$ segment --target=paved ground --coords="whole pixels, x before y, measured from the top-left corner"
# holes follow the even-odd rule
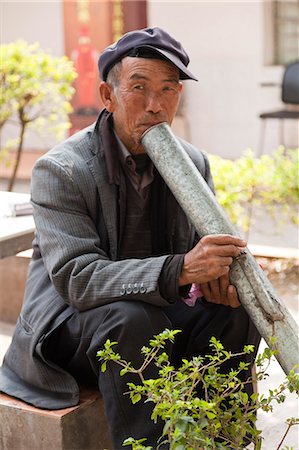
[[[294,417],[298,417],[299,413],[298,408],[298,400],[294,394],[288,394],[284,403],[275,405],[272,413],[258,412],[258,428],[262,430],[262,434],[264,441],[262,448],[265,450],[276,450],[287,428],[285,421],[289,418]],[[273,359],[269,371],[269,378],[261,383],[259,383],[258,389],[261,394],[263,393],[266,395],[270,389],[274,389],[278,387],[280,383],[284,380],[284,374],[281,368],[277,362]],[[283,444],[282,449],[286,446],[291,447],[295,450],[299,450],[299,440],[298,425],[295,425],[289,432]],[[264,341],[261,345],[260,349],[265,346]]]

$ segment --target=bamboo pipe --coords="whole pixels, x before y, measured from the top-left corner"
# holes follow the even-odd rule
[[[149,128],[143,135],[141,141],[144,148],[189,219],[201,237],[208,234],[223,234],[238,235],[230,221],[220,206],[203,178],[167,123],[162,123]],[[282,368],[287,375],[291,369],[298,371],[299,357],[298,327],[295,321],[281,300],[276,294],[271,284],[251,253],[248,248],[243,254],[234,260],[231,266],[230,277],[232,283],[236,286],[241,303],[247,311],[261,335],[272,349],[277,351],[276,357]],[[271,340],[273,335],[276,339],[275,345]]]

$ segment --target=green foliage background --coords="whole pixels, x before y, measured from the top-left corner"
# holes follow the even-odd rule
[[[8,151],[13,148],[17,148],[17,156],[14,164],[13,179],[16,175],[21,153],[23,148],[24,136],[29,128],[36,130],[38,134],[52,134],[58,139],[62,138],[65,132],[70,126],[68,114],[72,111],[70,101],[74,93],[74,88],[72,84],[77,75],[72,62],[66,56],[56,57],[43,51],[38,43],[31,44],[21,40],[0,46],[0,131],[10,120],[18,124],[18,130],[17,137],[4,143],[1,139],[1,159],[7,161]]]
[[[74,93],[72,83],[76,76],[73,64],[66,56],[56,57],[46,53],[41,49],[38,43],[32,44],[20,40],[13,43],[0,46],[0,81],[1,85],[0,96],[0,129],[13,114],[21,112],[25,121],[35,126],[45,125],[45,117],[47,117],[47,125],[50,124],[49,130],[55,133],[63,131],[68,125],[68,120],[64,120],[63,124],[56,122],[60,118],[67,119],[67,115],[72,111],[69,101]]]
[[[249,150],[236,160],[225,159],[215,155],[208,155],[215,184],[217,200],[227,213],[233,223],[246,232],[250,226],[252,209],[255,206],[261,207],[274,216],[278,223],[290,221],[298,225],[299,177],[299,149],[285,149],[281,146],[271,155],[263,155],[259,158],[254,156],[253,152]]]

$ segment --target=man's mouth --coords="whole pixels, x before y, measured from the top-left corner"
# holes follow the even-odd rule
[[[165,122],[165,120],[160,120],[158,121],[154,121],[144,122],[140,124],[141,127],[145,127],[147,129],[154,126],[159,124]]]

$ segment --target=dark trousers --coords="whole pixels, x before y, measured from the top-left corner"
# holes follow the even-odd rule
[[[209,340],[213,336],[219,339],[227,350],[238,352],[247,344],[252,344],[258,347],[260,336],[242,306],[236,309],[218,305],[205,305],[199,302],[192,309],[182,302],[163,308],[136,301],[124,301],[113,303],[83,312],[76,312],[54,333],[48,343],[46,356],[71,373],[80,383],[98,385],[104,400],[107,417],[114,448],[118,450],[122,448],[122,443],[126,437],[147,438],[146,445],[151,445],[156,449],[158,438],[162,435],[163,423],[154,424],[151,420],[152,405],[141,401],[133,406],[128,394],[128,382],[139,382],[138,377],[128,374],[122,377],[119,376],[120,366],[112,362],[108,363],[106,372],[102,374],[96,353],[107,339],[118,342],[116,350],[125,359],[132,362],[134,367],[139,367],[143,359],[139,351],[143,345],[147,345],[152,336],[170,327],[184,330],[177,337],[175,344],[168,349],[174,364],[178,365],[183,357],[189,358],[195,355],[206,354],[209,350]],[[153,365],[148,367],[145,375],[148,379],[157,377],[157,368]],[[253,355],[250,362],[253,363]],[[231,362],[228,369],[232,366]]]

